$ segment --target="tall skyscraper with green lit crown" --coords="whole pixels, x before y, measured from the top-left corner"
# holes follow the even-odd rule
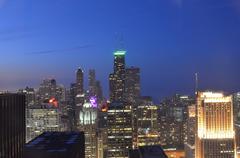
[[[119,50],[121,51],[115,51],[114,54],[114,72],[109,76],[110,92],[110,105],[108,109],[107,121],[108,129],[108,139],[107,158],[128,158],[128,155],[129,149],[132,149],[132,110],[131,106],[127,101],[126,103],[125,92],[125,82],[126,76],[125,61],[125,57],[126,51]]]
[[[125,80],[125,59],[126,51],[120,50],[114,52],[114,71],[113,73],[109,75],[109,79],[110,97],[110,101],[122,101],[123,99],[124,94]]]

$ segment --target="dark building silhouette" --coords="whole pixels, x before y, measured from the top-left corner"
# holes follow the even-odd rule
[[[84,74],[82,69],[80,67],[76,72],[76,93],[79,94],[83,94],[84,92]]]
[[[25,147],[24,158],[85,158],[85,144],[84,132],[46,132],[29,142]]]
[[[16,94],[0,94],[0,158],[22,158],[23,156],[23,151],[25,140],[25,108],[26,104],[25,97],[24,95]]]

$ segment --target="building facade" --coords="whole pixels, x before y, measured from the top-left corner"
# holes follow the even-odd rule
[[[78,129],[79,131],[83,131],[85,136],[85,158],[97,158],[97,151],[98,153],[97,146],[97,131],[96,133],[97,125],[97,107],[95,107],[90,103],[86,102],[80,111],[79,116],[79,124]]]
[[[142,97],[139,106],[137,106],[137,147],[144,146],[160,145],[160,136],[158,132],[158,106],[154,105],[152,101],[151,97]]]
[[[124,102],[112,102],[108,110],[107,122],[108,128],[108,141],[107,158],[127,158],[129,150],[132,149],[132,113],[131,106]]]
[[[28,142],[40,135],[44,132],[53,131],[61,131],[61,118],[60,113],[58,108],[50,104],[43,104],[39,105],[36,105],[28,107],[26,115],[26,141]]]
[[[194,158],[195,156],[195,141],[196,125],[196,106],[194,105],[188,107],[188,111],[187,128],[187,140],[185,144],[185,148],[186,158]]]
[[[0,118],[1,116],[0,123],[0,157],[3,158],[23,158],[23,153],[25,141],[25,112],[26,102],[25,97],[24,95],[16,94],[0,94]]]
[[[235,135],[233,121],[233,107],[232,96],[226,96],[222,93],[206,92],[198,92],[197,97],[197,103],[196,107],[197,115],[196,120],[197,118],[196,140],[195,145],[196,149],[195,158],[236,158],[236,152]]]
[[[110,101],[123,101],[124,94],[125,88],[125,57],[126,51],[115,51],[114,54],[114,71],[113,73],[109,75],[109,79],[110,97]]]

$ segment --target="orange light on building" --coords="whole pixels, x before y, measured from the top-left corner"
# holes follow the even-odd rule
[[[49,98],[49,104],[53,105],[54,107],[58,107],[58,102],[55,98],[51,98],[50,100]]]
[[[172,149],[174,150],[165,150],[165,152],[168,157],[169,158],[184,158],[185,156],[185,151],[183,150],[176,150]]]

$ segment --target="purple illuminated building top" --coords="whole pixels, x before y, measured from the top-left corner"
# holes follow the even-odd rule
[[[93,108],[97,108],[98,107],[97,103],[97,99],[96,96],[91,96],[93,97],[89,97],[91,98],[89,99],[91,104]]]

